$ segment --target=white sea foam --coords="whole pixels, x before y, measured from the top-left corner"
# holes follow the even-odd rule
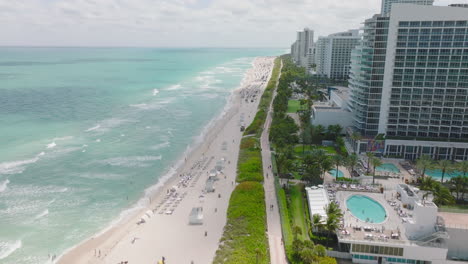
[[[44,156],[45,154],[45,152],[41,152],[36,156],[41,157],[39,156]]]
[[[13,174],[22,173],[25,169],[26,165],[34,163],[38,161],[39,159],[40,158],[36,157],[35,158],[24,160],[5,162],[0,163],[0,174]]]
[[[129,119],[113,118],[108,118],[110,119],[106,119],[99,122],[99,124],[85,131],[88,132],[92,131],[96,132],[100,132],[100,133],[109,131],[111,129],[119,126],[123,124],[130,123],[134,123],[139,121]]]
[[[170,142],[168,141],[161,143],[150,147],[151,150],[157,150],[165,148],[170,146]]]
[[[153,89],[153,91],[152,95],[155,96],[159,93],[159,90],[157,89]]]
[[[73,136],[65,136],[63,137],[58,137],[53,139],[53,141],[61,141],[73,139]]]
[[[161,160],[162,156],[160,155],[158,156],[141,156],[119,157],[111,158],[107,159],[98,161],[98,163],[112,166],[129,167],[150,167],[153,161]]]
[[[43,217],[48,215],[49,214],[49,210],[47,209],[46,209],[39,214],[34,217],[34,220],[37,220]]]
[[[182,88],[182,85],[180,84],[174,84],[176,85],[172,85],[165,89],[170,91],[174,90],[178,90]]]
[[[0,186],[0,193],[6,190],[7,188],[7,186],[10,181],[7,179],[1,183]]]
[[[128,106],[142,110],[155,110],[162,109],[168,104],[172,102],[175,98],[165,98],[167,99],[157,101],[150,103],[131,104]]]
[[[95,126],[87,129],[87,130],[84,131],[87,132],[88,132],[96,130],[100,128],[101,127],[99,124]]]
[[[95,142],[99,142],[97,143],[101,142],[101,139],[96,139]]]
[[[47,144],[46,148],[49,149],[51,149],[57,146],[58,145],[54,142],[53,142],[49,144]]]
[[[18,240],[14,242],[1,242],[0,240],[0,259],[4,259],[6,258],[13,253],[13,252],[22,247],[22,241],[20,240]]]
[[[89,172],[91,173],[86,173],[76,174],[78,177],[90,179],[94,179],[111,180],[119,180],[125,178],[125,176],[120,174],[110,173],[95,173]]]

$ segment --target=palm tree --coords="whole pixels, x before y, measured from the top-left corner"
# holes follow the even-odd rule
[[[351,176],[354,169],[358,164],[359,160],[358,156],[354,153],[353,153],[346,158],[345,162],[347,167],[350,172]]]
[[[457,170],[461,172],[462,173],[464,177],[466,177],[468,172],[468,161],[460,161],[462,162],[458,162],[456,166]]]
[[[441,170],[442,174],[441,179],[441,183],[443,183],[444,177],[446,173],[449,173],[453,171],[453,165],[451,161],[447,160],[439,160],[438,165],[437,163],[437,168],[439,168]]]
[[[371,160],[375,157],[374,153],[370,152],[366,152],[367,162],[367,173],[371,172],[370,171],[370,168],[371,164],[370,166]]]
[[[324,225],[325,229],[328,231],[327,234],[327,247],[328,245],[329,239],[331,234],[335,232],[339,227],[339,219],[336,215],[332,214],[328,215]]]
[[[382,165],[382,161],[378,158],[377,157],[373,157],[370,162],[372,163],[373,169],[373,179],[372,184],[375,184],[375,177],[376,171],[376,167],[378,167]]]
[[[421,182],[420,189],[425,191],[427,192],[423,195],[423,199],[427,199],[425,198],[430,194],[434,195],[433,196],[433,202],[437,204],[438,205],[449,205],[454,203],[454,198],[450,192],[450,190],[444,186],[439,182],[435,180],[430,177],[425,177]]]
[[[298,236],[301,235],[302,235],[302,230],[299,226],[295,225],[292,227],[292,231],[294,238],[294,240],[297,240]]]
[[[451,191],[456,193],[456,200],[459,200],[460,196],[459,196],[461,192],[463,194],[466,187],[467,182],[465,177],[463,176],[457,176],[450,179],[450,183],[452,184],[451,189]]]
[[[322,219],[320,214],[313,214],[312,219],[312,227],[315,232],[319,232],[322,228],[323,226]]]
[[[329,203],[325,208],[325,209],[327,216],[329,215],[333,215],[337,217],[337,218],[341,218],[343,215],[343,214],[341,210],[337,204],[332,202],[333,203]]]
[[[344,160],[342,156],[338,154],[337,154],[331,157],[331,159],[333,164],[336,168],[335,177],[337,181],[338,179],[339,166],[341,166],[342,165]]]
[[[353,147],[355,155],[357,152],[358,141],[362,139],[362,137],[360,133],[358,132],[353,132],[350,137],[351,138],[353,142]]]
[[[431,166],[433,162],[429,155],[423,155],[419,157],[416,162],[416,166],[421,172],[421,178],[425,178],[424,177],[426,170],[427,169]]]

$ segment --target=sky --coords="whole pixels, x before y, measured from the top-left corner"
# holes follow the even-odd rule
[[[0,46],[133,46],[156,47],[272,47],[287,48],[295,39],[297,30],[308,27],[315,31],[315,37],[361,27],[361,23],[367,18],[380,11],[380,0],[375,0],[0,0]],[[435,5],[447,5],[451,3],[468,3],[468,0],[435,0]]]

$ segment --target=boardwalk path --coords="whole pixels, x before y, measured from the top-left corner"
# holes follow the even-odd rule
[[[271,164],[271,155],[270,146],[268,138],[270,125],[272,120],[272,105],[271,103],[261,138],[262,158],[265,183],[264,181],[265,198],[267,210],[268,235],[270,252],[271,264],[287,264],[284,247],[282,243],[282,236],[281,223],[277,199],[275,191],[275,186],[273,174],[270,168]],[[279,78],[281,75],[281,70],[283,65],[281,60],[280,75],[279,73],[273,98],[275,97]],[[273,204],[273,210],[269,207]]]

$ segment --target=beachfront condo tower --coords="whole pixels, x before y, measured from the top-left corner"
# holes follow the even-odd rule
[[[316,71],[318,75],[325,76],[332,79],[341,80],[347,79],[349,74],[349,69],[351,54],[351,52],[358,44],[361,38],[359,34],[359,30],[349,30],[349,31],[332,34],[326,37],[319,37],[315,45],[315,55]]]
[[[404,3],[422,5],[432,5],[434,1],[435,0],[382,0],[381,7],[381,14],[384,15],[388,15],[391,11],[392,5],[396,3]]]
[[[308,71],[310,68],[312,62],[313,64],[313,57],[314,35],[314,31],[306,27],[303,31],[297,31],[297,38],[295,42],[291,47],[291,52],[293,60],[299,65],[306,68]]]
[[[431,6],[408,4],[393,4],[389,16],[377,15],[365,21],[363,39],[352,53],[349,84],[354,115],[354,129],[367,139],[359,143],[360,151],[374,151],[388,156],[409,159],[414,159],[424,154],[436,159],[468,160],[468,8],[452,6]],[[378,144],[370,138],[386,140]]]

